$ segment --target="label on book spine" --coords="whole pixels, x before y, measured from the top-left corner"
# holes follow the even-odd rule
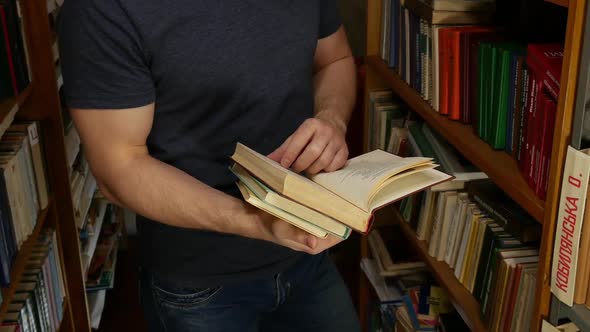
[[[558,299],[569,306],[573,306],[574,291],[578,257],[579,243],[582,227],[590,167],[590,156],[569,146],[568,148],[562,183],[560,203],[558,213],[557,225],[554,246],[551,285],[551,290]]]

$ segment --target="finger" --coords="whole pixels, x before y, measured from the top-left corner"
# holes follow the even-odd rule
[[[318,254],[338,244],[344,240],[340,238],[332,235],[329,235],[329,236],[323,239],[318,239],[318,242],[316,247],[312,251],[307,253],[314,254],[312,255]]]
[[[289,145],[292,138],[292,135],[285,140],[281,146],[267,156],[269,158],[275,161],[280,163],[281,160],[286,150],[288,145]]]
[[[326,172],[331,172],[339,169],[343,167],[348,159],[349,152],[347,147],[345,144],[344,147],[339,150],[336,154],[332,160],[331,164],[327,167],[325,169]]]
[[[316,131],[316,133],[308,144],[292,165],[292,169],[296,172],[300,172],[308,169],[315,161],[319,159],[329,144],[331,140],[331,134],[324,131]]]
[[[331,140],[318,159],[309,166],[306,171],[312,175],[317,173],[323,170],[327,167],[330,166],[334,158],[339,150],[338,145]]]
[[[271,226],[271,230],[277,240],[284,245],[294,250],[308,252],[317,246],[317,238],[303,230],[279,219],[275,219]]]
[[[282,166],[287,168],[291,167],[293,163],[297,160],[301,153],[308,144],[312,138],[314,134],[316,125],[315,123],[316,119],[307,119],[291,136],[291,140],[286,147],[280,162]]]

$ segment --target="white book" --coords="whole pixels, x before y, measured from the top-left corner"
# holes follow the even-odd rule
[[[466,228],[463,235],[462,244],[457,257],[457,263],[455,267],[455,275],[458,280],[461,280],[463,271],[466,264],[466,255],[470,246],[470,242],[476,227],[477,227],[477,222],[478,216],[474,214],[470,214],[469,219],[466,225]]]
[[[430,232],[437,199],[437,192],[428,189],[422,202],[422,207],[420,213],[416,234],[419,240],[425,240],[430,238]]]
[[[468,232],[466,225],[471,222],[471,216],[475,213],[479,213],[477,206],[473,203],[469,202],[466,207],[466,210],[462,218],[460,219],[455,241],[449,264],[449,265],[453,270],[457,262],[458,255],[462,245],[464,244],[463,239],[465,232]]]
[[[461,223],[461,219],[463,219],[465,214],[467,210],[467,205],[469,204],[468,195],[467,193],[459,193],[457,207],[453,216],[449,229],[449,235],[447,241],[447,249],[445,253],[444,261],[450,266],[451,258],[455,248],[458,231]]]
[[[579,245],[586,200],[588,183],[590,172],[590,150],[579,151],[568,145],[568,147],[562,182],[560,203],[558,213],[552,265],[551,291],[558,299],[569,306],[573,305],[577,267]]]
[[[447,247],[450,227],[451,219],[452,219],[456,209],[458,196],[456,192],[448,192],[447,195],[444,214],[441,224],[440,239],[438,245],[438,247],[436,259],[439,261],[443,261],[446,254]]]
[[[438,245],[442,228],[442,223],[444,216],[447,196],[447,192],[443,192],[438,199],[433,221],[429,244],[429,255],[436,258],[437,257]]]

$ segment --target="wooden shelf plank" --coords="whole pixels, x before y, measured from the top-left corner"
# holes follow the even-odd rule
[[[6,99],[0,101],[0,137],[2,137],[7,128],[11,125],[20,106],[27,100],[30,95],[31,91],[31,85],[29,85],[22,93],[15,97]]]
[[[569,8],[569,0],[544,0],[547,2],[552,3],[556,5],[564,7]]]
[[[472,295],[456,278],[453,271],[446,263],[438,261],[428,254],[428,248],[425,241],[418,240],[414,232],[410,227],[408,223],[404,221],[398,209],[392,208],[393,219],[401,228],[405,236],[415,248],[421,258],[426,264],[439,284],[446,290],[453,305],[463,319],[470,330],[480,332],[487,331],[485,325],[481,319],[480,310],[480,305]]]
[[[367,62],[381,77],[389,86],[399,96],[433,128],[491,179],[514,200],[520,205],[534,218],[541,224],[543,220],[545,203],[537,197],[522,176],[515,159],[503,151],[494,150],[474,133],[472,127],[459,122],[450,120],[446,117],[438,114],[427,102],[423,100],[419,93],[408,85],[376,55],[367,56]]]
[[[11,272],[11,281],[10,287],[2,288],[3,302],[0,308],[0,324],[4,315],[7,311],[8,305],[11,301],[16,290],[14,286],[18,283],[13,282],[20,280],[25,269],[25,265],[33,249],[36,244],[40,233],[44,226],[47,219],[48,209],[53,204],[52,198],[50,198],[48,208],[40,211],[37,223],[32,233],[26,241],[22,245],[18,253]]]

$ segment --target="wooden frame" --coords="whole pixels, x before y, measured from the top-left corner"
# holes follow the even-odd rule
[[[64,316],[58,331],[91,331],[85,288],[85,281],[81,263],[78,233],[74,220],[74,214],[66,156],[64,138],[64,132],[55,66],[51,47],[54,40],[54,35],[50,27],[46,1],[42,0],[24,1],[20,0],[30,68],[32,73],[31,82],[28,88],[17,97],[0,102],[0,121],[10,121],[6,116],[11,105],[17,104],[21,106],[15,118],[40,121],[50,191],[50,205],[39,215],[39,221],[33,233],[27,240],[19,252],[11,274],[17,281],[23,271],[24,263],[30,254],[31,244],[35,243],[42,227],[47,226],[55,228],[58,240],[65,285]],[[11,287],[3,289],[4,302],[0,309],[0,323],[15,289]]]

